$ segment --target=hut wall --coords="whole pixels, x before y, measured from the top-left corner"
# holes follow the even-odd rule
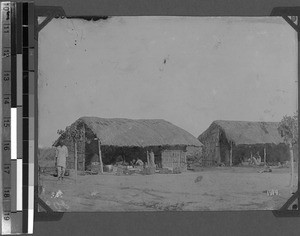
[[[203,155],[203,165],[206,166],[214,165],[215,163],[221,161],[219,160],[220,156],[219,135],[219,129],[217,128],[213,128],[207,136],[203,142],[202,140],[203,145],[204,145],[202,149]]]
[[[222,132],[220,135],[220,143],[219,141],[220,149],[220,162],[225,163],[223,164],[229,165],[230,163],[230,152],[231,146],[228,142],[224,134]]]
[[[164,150],[161,155],[162,163],[162,167],[164,168],[168,168],[173,170],[176,168],[180,168],[181,171],[186,171],[187,169],[186,155],[186,151],[180,150]]]
[[[66,161],[66,168],[69,169],[75,169],[75,152],[74,148],[75,146],[74,142],[70,139],[64,139],[65,144],[68,149],[68,153],[69,155]],[[79,141],[78,143],[77,141],[77,146],[78,168],[79,171],[83,171],[85,170],[84,165],[85,167],[85,142],[83,141]]]

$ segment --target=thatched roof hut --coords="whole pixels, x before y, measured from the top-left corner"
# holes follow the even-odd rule
[[[71,127],[83,127],[85,135],[89,140],[99,140],[101,144],[101,148],[104,160],[109,164],[111,161],[111,157],[123,153],[124,155],[124,150],[130,150],[131,155],[134,152],[139,153],[147,147],[158,147],[166,149],[169,148],[177,148],[186,149],[187,146],[201,147],[202,145],[200,141],[190,133],[167,121],[160,119],[140,119],[110,118],[88,117],[81,117],[72,124]],[[82,143],[79,148],[79,154],[82,154],[82,159],[85,159],[84,155],[88,155],[87,152],[92,152],[96,153],[98,149],[97,142],[91,143],[93,144]],[[72,149],[73,144],[69,143],[67,147],[68,147],[72,155],[73,150]],[[54,146],[56,146],[58,142],[63,136],[60,136],[58,140],[55,141]],[[87,151],[87,147],[90,146],[88,149],[94,151]]]
[[[247,145],[256,144],[262,144],[271,143],[275,144],[284,143],[283,139],[280,135],[278,131],[278,127],[279,123],[277,122],[257,122],[241,121],[237,121],[217,120],[212,123],[209,128],[200,135],[198,139],[203,141],[207,136],[211,134],[211,131],[217,128],[225,135],[227,140],[232,142],[236,145],[243,144],[249,144]]]
[[[83,123],[99,138],[102,145],[110,146],[129,147],[166,146],[175,146],[179,145],[194,146],[201,146],[202,144],[192,135],[188,132],[176,126],[169,122],[162,119],[137,119],[137,120],[121,118],[113,118],[85,117],[81,117],[71,125],[76,125],[79,123]]]
[[[268,149],[268,153],[269,160],[279,160],[283,159],[277,155],[285,155],[285,159],[288,156],[287,149],[283,139],[278,132],[278,122],[261,122],[239,121],[235,121],[217,120],[212,123],[207,130],[206,130],[197,138],[204,144],[206,151],[206,159],[216,162],[222,162],[229,163],[231,154],[236,159],[232,161],[237,163],[246,157],[247,158],[252,154],[259,152],[263,156],[266,148]]]

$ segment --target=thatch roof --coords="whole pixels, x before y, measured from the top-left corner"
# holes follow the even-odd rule
[[[244,144],[264,144],[268,143],[271,144],[275,144],[284,143],[283,139],[280,135],[277,129],[279,124],[278,122],[259,122],[237,121],[233,121],[217,120],[212,123],[209,128],[200,135],[198,138],[203,143],[207,136],[211,134],[212,130],[219,129],[224,133],[228,141],[232,141],[235,145]]]
[[[82,117],[72,124],[73,125],[82,122],[100,139],[102,145],[126,147],[125,146],[145,147],[148,146],[174,146],[178,145],[195,146],[203,146],[198,139],[188,132],[176,126],[171,123],[161,119],[141,119],[137,120],[120,118],[110,118],[86,117]]]

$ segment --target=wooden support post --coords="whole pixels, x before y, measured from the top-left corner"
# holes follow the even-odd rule
[[[231,146],[230,151],[230,166],[232,166],[232,161],[233,149],[232,151],[233,147],[232,142],[230,142]]]
[[[77,162],[78,162],[77,147],[77,143],[75,140],[74,145],[74,149],[75,161],[74,165],[75,163],[75,182],[77,182],[78,167]]]
[[[294,179],[294,159],[293,150],[293,146],[291,142],[289,144],[290,157],[291,167],[291,171],[290,186],[292,192],[293,190],[292,187],[293,189]]]
[[[215,160],[213,161],[217,161],[218,164],[222,163],[221,162],[220,148],[219,144],[220,145],[217,141],[216,147]],[[213,162],[212,164],[214,164]]]
[[[102,160],[101,147],[100,139],[98,139],[98,144],[99,154],[100,168],[100,173],[103,174],[103,164]]]
[[[150,162],[149,153],[147,149],[147,167],[151,166],[150,165]]]
[[[215,160],[213,161],[217,161],[218,165],[219,164],[223,161],[221,160],[220,145],[220,130],[218,129],[216,144],[216,153]],[[214,164],[213,162],[212,165]]]
[[[264,147],[264,164],[266,167],[267,162],[266,164],[266,147]]]
[[[172,173],[174,173],[174,158],[172,156]]]
[[[85,133],[86,135],[85,125],[83,125],[83,131],[84,135],[82,143],[84,144],[83,147],[84,149],[83,153],[84,151],[83,160],[83,171],[85,172],[86,171],[85,166],[86,152],[85,153],[86,147],[86,137]]]

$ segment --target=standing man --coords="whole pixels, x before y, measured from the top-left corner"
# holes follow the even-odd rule
[[[62,140],[60,141],[59,142],[59,146],[57,146],[56,151],[56,161],[57,165],[58,181],[59,179],[63,180],[64,175],[66,167],[66,159],[68,156],[68,150],[66,146],[64,145],[64,141]]]
[[[151,167],[155,167],[155,158],[153,150],[151,148],[149,156],[150,161],[150,165]]]

